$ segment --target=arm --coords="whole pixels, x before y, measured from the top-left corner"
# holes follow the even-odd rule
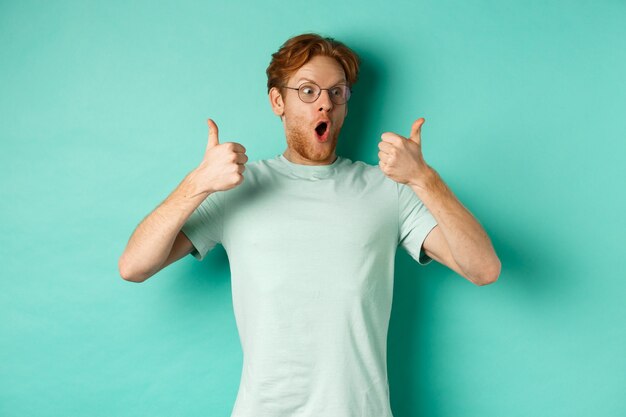
[[[464,273],[460,267],[456,262],[442,233],[439,225],[436,225],[427,236],[422,244],[422,248],[427,256],[439,263],[446,266],[461,276],[462,276],[472,282],[469,278],[464,275]]]
[[[217,125],[209,118],[209,136],[205,155],[199,167],[189,173],[167,199],[143,220],[135,230],[118,262],[119,271],[122,278],[129,281],[142,282],[168,265],[176,261],[192,251],[194,247],[189,240],[181,231],[184,224],[198,206],[213,192],[227,190],[235,187],[243,182],[244,165],[248,159],[245,153],[245,149],[241,144],[230,142],[219,144]]]
[[[420,185],[410,186],[437,220],[438,224],[430,233],[424,241],[423,246],[425,253],[433,259],[447,266],[465,278],[478,285],[485,285],[496,281],[500,273],[501,265],[488,236],[479,223],[454,195],[435,171],[430,168],[430,173]]]
[[[198,189],[194,182],[194,171],[185,178],[166,200],[143,220],[138,226],[130,238],[126,248],[119,260],[118,265],[121,277],[126,280],[136,282],[143,282],[166,266],[188,254],[193,248],[192,244],[180,230],[193,211],[197,208],[208,194],[196,194]]]
[[[408,139],[391,132],[384,133],[379,144],[380,167],[384,174],[395,181],[410,186],[438,222],[438,226],[434,228],[424,241],[423,246],[425,253],[433,259],[445,265],[477,285],[484,285],[496,281],[500,273],[501,264],[486,233],[479,223],[454,195],[435,171],[424,161],[421,149],[421,127],[425,120],[421,117],[413,124],[410,137]]]

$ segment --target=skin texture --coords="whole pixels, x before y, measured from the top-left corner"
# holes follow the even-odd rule
[[[316,101],[312,103],[305,103],[300,100],[297,90],[283,89],[282,94],[278,88],[272,88],[269,93],[270,103],[275,114],[281,117],[285,132],[287,143],[287,150],[282,154],[291,162],[306,165],[325,165],[333,163],[337,157],[335,151],[339,134],[347,113],[347,104],[336,105],[330,99],[328,91],[324,90]],[[316,56],[294,73],[287,82],[287,86],[297,88],[306,81],[313,81],[322,88],[329,88],[341,83],[347,83],[343,69],[335,59],[324,56]],[[323,144],[316,139],[315,127],[320,119],[329,120],[329,139]]]

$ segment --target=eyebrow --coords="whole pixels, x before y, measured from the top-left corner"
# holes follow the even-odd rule
[[[300,77],[296,83],[296,84],[300,84],[303,81],[307,81],[317,84],[319,83],[315,81],[304,77]],[[338,85],[343,83],[346,84],[347,84],[347,80],[344,78],[343,78],[337,82],[336,81],[332,86]]]

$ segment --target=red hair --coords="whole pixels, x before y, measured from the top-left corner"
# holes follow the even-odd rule
[[[317,56],[327,56],[335,59],[340,64],[344,71],[348,84],[350,87],[357,82],[360,62],[358,55],[344,44],[329,37],[323,37],[317,34],[310,33],[296,36],[289,39],[281,46],[279,50],[272,55],[272,59],[266,71],[268,79],[267,84],[268,92],[274,87],[279,87],[285,84],[290,76],[314,57]]]

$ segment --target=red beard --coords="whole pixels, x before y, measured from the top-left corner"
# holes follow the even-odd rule
[[[318,141],[314,127],[308,126],[307,124],[296,121],[293,126],[286,127],[286,135],[288,148],[294,151],[303,158],[311,161],[318,162],[327,161],[333,154],[336,148],[339,131],[332,123],[327,142],[322,142]]]

